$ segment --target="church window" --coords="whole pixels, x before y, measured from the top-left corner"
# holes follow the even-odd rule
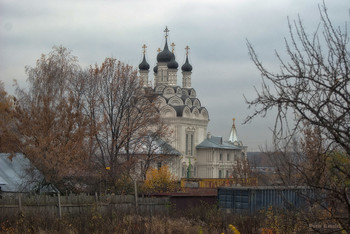
[[[208,152],[208,162],[212,162],[213,160],[213,153],[212,152]]]
[[[187,132],[186,137],[186,142],[185,153],[187,156],[188,152],[188,141],[189,135]]]
[[[210,168],[207,168],[207,176],[208,178],[212,178],[213,176],[213,172],[212,168],[208,167]]]
[[[186,177],[189,178],[191,178],[191,166],[190,164],[187,168],[187,173]]]
[[[186,168],[183,164],[182,169],[182,177],[185,177],[186,175]]]
[[[192,132],[188,132],[186,133],[185,146],[185,154],[188,155],[193,155],[194,147],[194,133]]]
[[[191,140],[190,145],[190,155],[193,155],[193,134],[190,135]]]

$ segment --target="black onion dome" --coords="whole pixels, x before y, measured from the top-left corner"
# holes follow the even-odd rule
[[[164,51],[160,51],[162,52],[158,53],[157,57],[157,61],[160,62],[164,62],[169,63],[172,58],[172,54],[169,50],[168,48],[167,39],[163,50]]]
[[[181,68],[183,70],[181,71],[187,72],[191,72],[192,70],[192,66],[189,62],[188,60],[188,56],[186,56],[186,60],[184,64],[183,64]]]
[[[139,65],[139,69],[142,70],[149,70],[150,66],[147,62],[144,54],[143,59],[143,60]]]
[[[158,71],[158,66],[155,66],[153,69],[154,73],[157,73]]]
[[[175,59],[175,56],[172,52],[172,58],[168,64],[167,65],[168,68],[171,69],[177,69],[178,68],[178,64]]]

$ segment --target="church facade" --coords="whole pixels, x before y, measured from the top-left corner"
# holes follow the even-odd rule
[[[209,121],[209,115],[208,111],[197,97],[196,90],[191,86],[192,72],[192,66],[189,62],[189,46],[186,47],[186,61],[181,67],[181,85],[178,84],[178,71],[179,65],[176,61],[174,53],[174,43],[171,44],[172,50],[170,51],[168,45],[168,34],[169,30],[165,28],[165,45],[162,51],[158,50],[157,63],[153,70],[154,79],[153,86],[149,82],[150,71],[150,66],[146,60],[145,53],[145,44],[143,59],[139,66],[139,72],[145,88],[150,89],[155,96],[154,101],[159,104],[161,117],[167,124],[172,134],[168,142],[171,146],[181,153],[169,163],[169,167],[173,175],[178,178],[223,178],[231,176],[236,157],[246,157],[247,147],[242,145],[238,140],[234,123],[231,130],[229,141],[223,141],[222,137],[214,137],[207,133],[207,129]]]

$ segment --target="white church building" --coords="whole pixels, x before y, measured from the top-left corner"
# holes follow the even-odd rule
[[[209,115],[208,111],[197,97],[196,90],[191,86],[192,72],[192,66],[188,60],[189,46],[186,47],[186,61],[181,67],[181,84],[178,84],[178,65],[174,53],[174,43],[171,44],[172,50],[170,51],[168,47],[168,35],[169,31],[166,27],[165,32],[165,43],[163,51],[158,50],[157,63],[153,70],[154,78],[153,87],[149,79],[150,66],[146,60],[145,54],[146,45],[143,46],[144,50],[143,59],[139,66],[139,72],[145,88],[152,89],[153,93],[156,97],[154,101],[160,104],[160,112],[163,119],[172,131],[172,135],[168,143],[181,154],[177,156],[171,162],[167,162],[171,171],[176,178],[221,178],[230,177],[235,161],[238,157],[247,157],[247,147],[243,146],[242,142],[238,140],[234,119],[229,138],[226,142],[222,137],[210,136],[207,130],[209,119]]]

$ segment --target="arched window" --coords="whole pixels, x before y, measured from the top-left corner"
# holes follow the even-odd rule
[[[182,170],[181,174],[182,178],[186,177],[187,169],[185,164],[182,165]]]
[[[185,144],[185,154],[188,155],[193,156],[194,152],[194,129],[188,129],[186,130],[185,141],[186,141]]]

